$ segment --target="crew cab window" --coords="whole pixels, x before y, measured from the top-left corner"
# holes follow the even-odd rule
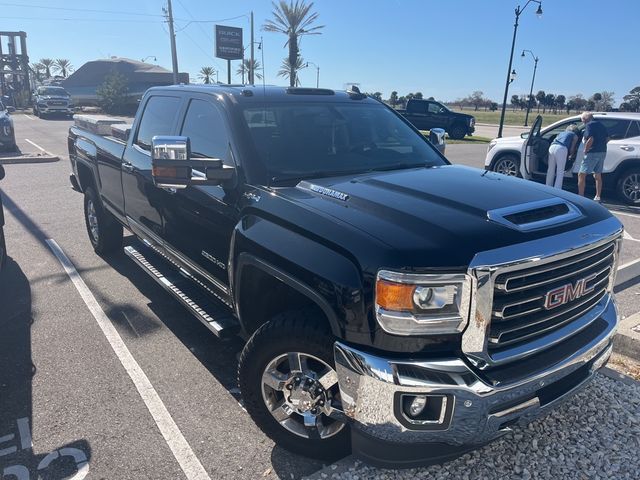
[[[439,114],[441,111],[443,107],[440,104],[429,102],[428,107],[428,112],[434,114]]]
[[[142,115],[135,144],[144,149],[150,151],[152,137],[158,135],[171,135],[173,124],[180,105],[180,98],[168,96],[153,96],[147,102]]]
[[[346,103],[287,103],[245,107],[243,114],[257,154],[269,176],[270,183],[289,180],[382,170],[436,166],[446,163],[423,137],[415,132],[386,107],[378,104]]]
[[[189,137],[191,145],[191,153],[194,158],[216,158],[221,159],[225,164],[229,157],[228,153],[230,141],[225,122],[221,112],[212,104],[204,100],[192,99],[190,103],[182,126],[180,135]]]
[[[427,102],[419,101],[409,101],[407,107],[407,111],[411,113],[418,113],[423,114],[427,112]]]

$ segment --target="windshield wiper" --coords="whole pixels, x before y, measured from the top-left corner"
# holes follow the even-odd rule
[[[379,171],[388,171],[393,170],[417,168],[425,167],[430,167],[430,165],[423,163],[418,164],[396,164],[377,167],[372,168],[367,170],[368,172]]]

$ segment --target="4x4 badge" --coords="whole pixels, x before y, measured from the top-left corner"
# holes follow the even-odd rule
[[[545,301],[544,305],[545,309],[552,309],[558,307],[583,296],[593,291],[595,286],[595,284],[588,285],[599,275],[596,273],[580,279],[573,283],[569,283],[553,289],[547,292],[545,296]]]

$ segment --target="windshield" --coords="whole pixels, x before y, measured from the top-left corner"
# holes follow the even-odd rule
[[[39,95],[56,96],[69,96],[69,94],[64,88],[60,87],[44,87],[39,89]]]
[[[353,104],[339,103],[287,103],[248,107],[244,109],[244,117],[259,156],[272,182],[285,180],[359,173],[373,171],[442,165],[446,163],[429,143],[384,106],[377,104],[354,103]]]

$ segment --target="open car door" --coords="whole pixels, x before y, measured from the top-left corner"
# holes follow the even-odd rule
[[[527,179],[531,179],[531,173],[535,164],[533,162],[537,161],[537,154],[536,156],[537,147],[541,139],[540,135],[542,122],[542,116],[538,115],[532,125],[530,132],[523,145],[521,153],[520,171],[523,178]]]

